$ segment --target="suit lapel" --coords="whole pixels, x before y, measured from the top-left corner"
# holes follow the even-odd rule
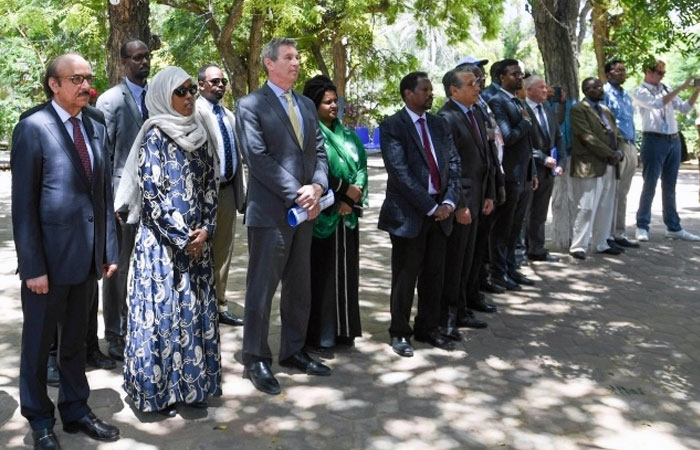
[[[427,167],[429,167],[427,158],[425,154],[425,150],[422,141],[417,132],[415,125],[407,111],[403,108],[399,113],[401,118],[404,122],[409,134],[414,141],[415,144],[420,151],[420,153]]]
[[[266,100],[272,109],[278,116],[281,122],[285,127],[295,143],[299,144],[295,133],[288,115],[281,104],[279,100],[272,89],[266,84],[262,87],[262,92]]]
[[[444,186],[443,174],[448,172],[446,155],[443,153],[444,145],[442,145],[442,136],[434,132],[438,129],[436,117],[431,114],[426,113],[428,132],[432,140],[433,150],[437,160],[438,169],[441,175],[441,182]]]
[[[79,157],[77,149],[73,141],[52,105],[49,103],[47,107],[51,116],[54,120],[45,124],[45,125],[56,140],[58,145],[66,154],[72,162],[74,167],[85,184],[89,188],[90,184],[85,173],[85,170]],[[86,119],[85,115],[83,115],[83,119]]]
[[[131,92],[128,87],[125,79],[120,85],[121,90],[124,97],[124,101],[130,114],[135,122],[139,125],[139,128],[143,123],[143,117],[140,112]]]
[[[102,153],[103,144],[100,137],[96,131],[93,121],[83,112],[83,123],[85,127],[87,135],[87,139],[89,139],[92,150],[93,158],[92,183],[93,187],[100,177],[96,176],[101,172],[103,164]]]

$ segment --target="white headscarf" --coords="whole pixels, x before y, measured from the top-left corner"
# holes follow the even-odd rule
[[[175,110],[172,105],[173,91],[186,81],[193,79],[180,67],[168,66],[156,74],[151,81],[145,99],[146,107],[149,113],[149,117],[143,124],[131,148],[123,170],[118,189],[115,195],[115,211],[128,205],[129,211],[127,223],[137,223],[140,215],[141,201],[140,181],[138,176],[139,162],[138,154],[145,135],[152,127],[158,127],[184,151],[191,152],[201,147],[208,139],[208,135],[194,112],[189,116],[184,116]]]

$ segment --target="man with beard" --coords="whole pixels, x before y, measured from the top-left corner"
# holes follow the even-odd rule
[[[388,175],[385,199],[379,215],[378,228],[389,233],[392,245],[392,275],[390,301],[391,322],[389,330],[393,352],[403,357],[413,357],[413,348],[410,340],[411,334],[418,341],[449,350],[454,347],[452,342],[439,332],[440,306],[443,282],[447,237],[452,229],[451,216],[460,199],[460,163],[448,124],[443,118],[426,113],[432,106],[433,96],[432,85],[426,72],[411,72],[400,81],[400,94],[406,106],[380,124],[382,155]],[[413,329],[409,325],[416,281],[418,285],[418,310]]]
[[[127,74],[122,82],[104,92],[97,100],[97,108],[104,113],[109,139],[107,149],[112,162],[113,190],[117,190],[128,154],[143,123],[149,116],[144,103],[147,90],[147,81],[150,71],[150,53],[146,44],[139,40],[131,40],[124,43],[121,48],[121,60]],[[127,309],[126,302],[129,261],[134,246],[137,224],[127,224],[128,210],[115,211],[117,233],[119,244],[119,268],[115,276],[103,282],[103,315],[105,326],[105,338],[109,342],[108,351],[109,356],[119,361],[123,360],[125,340]],[[88,362],[92,352],[88,348]],[[95,336],[92,340],[96,342],[96,327],[94,327]]]
[[[235,127],[235,116],[221,104],[228,81],[219,67],[215,65],[208,65],[199,69],[198,82],[200,97],[196,103],[196,113],[216,144],[219,163],[219,184],[216,228],[213,238],[214,271],[219,314],[219,323],[235,326],[243,326],[243,320],[228,310],[226,295],[226,289],[234,242],[236,219],[237,212],[243,213],[245,208],[244,176],[239,147],[234,133]]]

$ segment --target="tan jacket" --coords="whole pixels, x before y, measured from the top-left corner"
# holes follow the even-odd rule
[[[572,131],[574,136],[571,163],[571,176],[577,178],[591,178],[604,176],[608,164],[608,158],[613,157],[614,151],[609,145],[608,136],[604,125],[598,114],[588,101],[584,100],[572,107],[571,114]],[[601,103],[600,106],[603,112],[608,118],[617,142],[618,150],[622,147],[623,139],[618,130],[613,113]],[[616,165],[616,175],[619,179],[619,165]]]

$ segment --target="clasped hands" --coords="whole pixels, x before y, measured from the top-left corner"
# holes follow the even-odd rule
[[[323,193],[323,187],[315,183],[314,183],[312,184],[304,185],[297,190],[297,197],[295,201],[296,204],[304,209],[308,212],[308,220],[312,222],[321,212],[319,201]]]

